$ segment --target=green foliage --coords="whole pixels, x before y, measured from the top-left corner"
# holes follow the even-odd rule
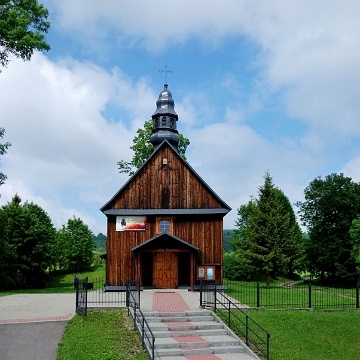
[[[48,31],[50,24],[47,20],[48,16],[48,10],[41,5],[38,4],[36,0],[0,0],[0,65],[4,67],[8,65],[9,61],[9,55],[11,54],[25,61],[30,59],[35,50],[42,51],[48,51],[50,47],[45,40],[45,35]]]
[[[359,279],[360,273],[360,219],[354,219],[351,226],[350,231],[350,235],[352,242],[352,246],[351,255],[355,260],[357,264],[356,274],[356,278]]]
[[[238,210],[239,217],[236,223],[237,228],[234,234],[232,245],[239,254],[239,258],[245,268],[254,273],[265,273],[267,278],[267,284],[270,285],[270,280],[271,276],[275,277],[289,272],[293,272],[297,262],[300,264],[304,253],[301,232],[297,223],[290,204],[285,196],[280,190],[275,187],[269,174],[267,172],[264,178],[264,185],[259,188],[259,199],[254,198],[246,205],[241,206]]]
[[[295,213],[291,204],[289,200],[283,192],[279,189],[275,188],[276,195],[281,205],[280,210],[283,216],[289,215],[289,225],[292,230],[292,236],[287,239],[286,244],[284,248],[284,252],[289,259],[287,267],[287,274],[286,274],[289,278],[293,277],[295,271],[300,272],[306,270],[305,265],[305,241],[300,227],[297,222]]]
[[[0,234],[3,250],[0,255],[1,263],[7,266],[0,265],[1,274],[0,279],[2,288],[18,288],[41,287],[45,286],[46,272],[53,260],[51,256],[53,247],[55,242],[55,230],[49,217],[45,211],[37,205],[26,202],[22,206],[20,197],[16,194],[10,203],[0,208],[0,227],[2,230]]]
[[[95,250],[98,252],[105,252],[106,250],[106,241],[107,239],[105,235],[101,233],[100,233],[96,236],[94,235],[92,239],[95,245]]]
[[[93,234],[86,224],[79,218],[69,219],[66,226],[64,224],[61,229],[57,231],[57,249],[59,255],[58,259],[59,263],[58,265],[60,269],[77,272],[88,269],[93,264],[95,246],[93,240]]]
[[[342,174],[332,174],[323,179],[319,177],[313,180],[304,191],[305,195],[305,201],[296,203],[299,208],[300,217],[303,223],[308,229],[309,238],[307,248],[307,259],[309,266],[309,270],[314,276],[319,276],[321,280],[330,283],[354,283],[357,278],[357,269],[359,265],[359,260],[354,251],[354,247],[356,243],[350,235],[350,230],[353,220],[359,218],[360,214],[360,184],[353,182],[351,178],[346,177]]]
[[[142,130],[141,128],[137,130],[137,136],[134,137],[132,146],[129,148],[134,151],[134,154],[131,162],[127,162],[122,160],[117,163],[118,167],[120,173],[128,173],[129,175],[133,175],[137,169],[141,167],[153,152],[153,146],[150,141],[151,133],[152,135],[153,126],[152,119],[144,122],[144,127]],[[181,156],[186,160],[185,154],[187,147],[190,143],[189,139],[185,138],[182,134],[179,133],[179,141],[178,151]]]
[[[7,150],[11,145],[11,143],[7,142],[3,144],[0,143],[0,155],[2,155],[6,154]],[[1,172],[0,173],[0,186],[4,184],[6,179],[7,179],[7,176]],[[0,128],[0,138],[4,138],[3,137],[5,133],[5,129],[4,128]]]
[[[223,258],[223,262],[224,276],[226,279],[233,280],[249,280],[251,279],[251,275],[247,268],[244,266],[238,254],[234,252],[225,252]]]
[[[231,248],[231,243],[233,235],[234,230],[229,230],[225,229],[224,231],[223,229],[223,248],[225,252],[229,252],[233,251],[232,246]]]

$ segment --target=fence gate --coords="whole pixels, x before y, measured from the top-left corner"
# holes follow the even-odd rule
[[[201,279],[200,284],[200,306],[205,308],[207,306],[216,308],[216,299],[215,295],[217,288],[216,290],[216,285],[215,281],[202,281]]]
[[[88,285],[87,287],[88,281],[88,277],[84,278],[86,279],[79,279],[79,280],[76,285],[76,313],[80,315],[85,316],[87,315],[87,291]]]

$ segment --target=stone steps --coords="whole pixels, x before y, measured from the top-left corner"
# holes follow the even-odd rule
[[[144,315],[155,337],[155,358],[163,360],[175,360],[188,359],[201,355],[205,356],[215,354],[219,359],[230,360],[251,360],[258,359],[243,343],[243,342],[230,331],[211,311],[205,310],[199,311],[190,311],[174,313],[145,312]]]

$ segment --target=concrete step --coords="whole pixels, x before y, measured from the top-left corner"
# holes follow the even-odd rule
[[[184,359],[191,360],[192,355],[196,360],[196,356],[215,354],[219,358],[225,360],[253,360],[258,358],[256,356],[252,356],[241,341],[211,312],[207,310],[176,313],[160,313],[158,312],[146,313],[146,319],[155,337],[155,355],[156,359],[167,360],[180,360]]]
[[[147,311],[143,312],[144,316],[149,317],[167,317],[169,316],[174,317],[193,316],[204,316],[211,315],[212,312],[208,310],[188,310],[190,311],[180,312],[167,312]]]
[[[211,347],[228,346],[235,346],[240,344],[239,340],[227,335],[211,336],[203,336],[191,335],[193,336],[181,337],[174,337],[160,338],[156,338],[155,343],[155,349],[184,348],[205,347],[209,346]]]
[[[215,330],[196,330],[189,332],[188,330],[184,331],[178,330],[180,331],[153,331],[153,333],[156,338],[177,337],[202,336],[200,337],[207,336],[222,336],[227,335],[227,331],[224,329],[219,329]]]
[[[161,331],[168,330],[166,331],[187,330],[191,331],[194,330],[202,330],[206,329],[211,330],[222,329],[224,328],[223,324],[212,321],[204,322],[196,322],[190,321],[192,322],[181,322],[165,323],[159,322],[161,323],[154,323],[148,322],[150,327],[151,327],[152,331]]]

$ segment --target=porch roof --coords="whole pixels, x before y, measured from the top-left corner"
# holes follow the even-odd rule
[[[148,246],[151,244],[153,244],[158,241],[164,240],[168,237],[168,240],[172,240],[180,244],[184,247],[184,246],[190,248],[191,250],[199,252],[200,250],[199,248],[175,236],[171,234],[163,232],[147,240],[141,244],[133,248],[132,247],[132,252],[136,252],[143,248]]]

